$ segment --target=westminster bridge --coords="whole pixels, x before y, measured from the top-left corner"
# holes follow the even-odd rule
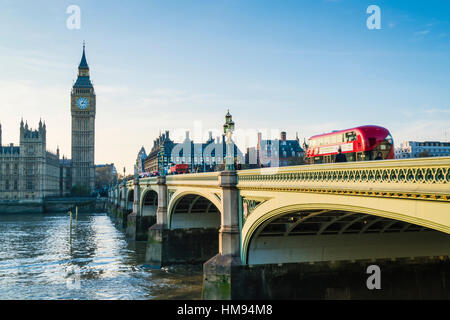
[[[450,157],[373,161],[299,166],[190,174],[136,179],[123,182],[109,190],[109,211],[125,229],[128,238],[147,241],[146,260],[148,264],[158,267],[181,263],[204,263],[203,295],[205,299],[223,298],[227,299],[272,298],[280,297],[325,299],[370,298],[450,298]],[[369,265],[377,265],[381,271],[381,288],[368,288],[367,280],[371,275],[366,271]]]

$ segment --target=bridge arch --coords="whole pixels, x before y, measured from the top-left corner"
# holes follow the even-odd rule
[[[123,192],[125,192],[121,189],[119,189],[118,192],[117,205],[122,206],[122,202]]]
[[[355,241],[361,244],[366,244],[365,251],[372,246],[381,233],[390,235],[384,236],[384,242],[391,238],[394,243],[409,241],[409,237],[405,236],[401,239],[393,234],[397,232],[422,231],[435,231],[430,233],[420,232],[421,237],[430,243],[428,247],[441,243],[435,251],[450,254],[450,236],[444,233],[450,233],[443,220],[435,219],[424,219],[422,210],[427,210],[427,201],[404,201],[394,204],[393,199],[356,199],[350,196],[345,199],[341,196],[317,194],[313,196],[298,194],[285,196],[281,195],[260,204],[247,218],[242,230],[241,245],[241,258],[244,263],[254,264],[298,262],[307,261],[327,261],[344,260],[345,254],[335,254],[343,248],[337,248],[339,240],[343,244],[349,241]],[[349,260],[357,260],[357,256],[348,255]],[[333,245],[326,245],[323,241],[334,241]],[[377,254],[371,253],[370,260]],[[409,256],[414,256],[412,250]],[[389,212],[383,208],[390,208]]]
[[[140,212],[142,216],[156,216],[156,213],[158,205],[158,194],[156,190],[152,187],[150,186],[144,189],[141,193],[140,200]]]
[[[131,210],[133,209],[134,195],[134,189],[131,188],[127,190],[126,195],[126,208],[127,210]]]
[[[177,229],[181,228],[185,229],[194,228],[220,228],[221,214],[221,202],[215,195],[199,191],[179,190],[172,195],[168,208],[168,219],[169,229]]]

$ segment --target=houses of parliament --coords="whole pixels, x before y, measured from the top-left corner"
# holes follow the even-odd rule
[[[96,97],[94,89],[90,79],[90,72],[85,53],[85,47],[83,44],[83,51],[81,61],[78,68],[78,77],[71,90],[71,150],[72,159],[61,158],[59,148],[56,153],[48,152],[46,143],[47,131],[46,124],[40,121],[36,129],[32,129],[27,122],[20,121],[20,141],[19,146],[10,145],[2,145],[2,132],[0,123],[0,201],[41,200],[47,197],[68,195],[75,186],[86,187],[93,191],[95,184],[95,131]]]

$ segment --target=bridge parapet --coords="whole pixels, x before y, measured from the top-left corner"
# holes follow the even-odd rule
[[[126,181],[126,185],[127,189],[129,189],[133,188],[134,183],[134,179],[131,179]]]
[[[193,187],[214,188],[219,188],[219,176],[220,172],[207,172],[205,173],[188,174],[178,175],[172,175],[166,176],[166,183],[168,187],[173,186]]]
[[[157,177],[148,177],[146,178],[140,178],[139,181],[140,185],[156,185],[157,183]]]
[[[264,191],[305,192],[386,197],[446,201],[450,201],[450,157],[435,158],[354,162],[334,164],[308,165],[277,168],[267,168],[255,170],[238,171],[239,179],[238,188],[242,190],[255,191]]]

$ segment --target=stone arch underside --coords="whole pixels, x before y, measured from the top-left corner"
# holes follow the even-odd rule
[[[194,264],[204,263],[218,253],[219,249],[219,233],[221,217],[219,208],[210,199],[214,200],[211,195],[200,193],[191,192],[188,190],[179,190],[169,195],[168,218],[169,229],[160,231],[149,228],[149,244],[147,248],[146,260],[150,263],[158,265],[166,265],[183,263]],[[165,241],[160,241],[162,233]],[[159,252],[165,253],[161,256]]]
[[[299,202],[291,205],[288,201],[272,200],[262,204],[251,215],[244,226],[242,233],[242,253],[241,257],[244,263],[253,264],[263,264],[303,262],[356,260],[432,256],[448,256],[450,252],[450,236],[434,221],[428,221],[418,218],[425,214],[416,208],[423,209],[428,205],[427,209],[431,211],[430,200],[427,204],[417,202],[412,206],[414,200],[410,200],[409,211],[403,206],[404,211],[398,210],[399,206],[385,206],[389,203],[381,204],[393,212],[378,210],[368,200],[367,207],[351,205],[345,205],[342,197],[328,197],[328,201],[318,201],[311,203]],[[438,204],[435,210],[442,210],[442,204]],[[334,204],[329,199],[342,200]],[[404,212],[410,212],[409,216]]]
[[[126,209],[129,210],[133,210],[134,194],[134,189],[129,189],[127,193],[126,204]]]
[[[170,229],[193,229],[197,228],[210,229],[219,229],[221,219],[220,212],[216,205],[214,204],[208,199],[201,195],[195,194],[184,194],[176,199],[170,213]]]
[[[140,206],[141,210],[140,211],[142,216],[156,216],[157,209],[158,205],[158,195],[156,191],[151,188],[146,188],[142,193],[140,202]]]

